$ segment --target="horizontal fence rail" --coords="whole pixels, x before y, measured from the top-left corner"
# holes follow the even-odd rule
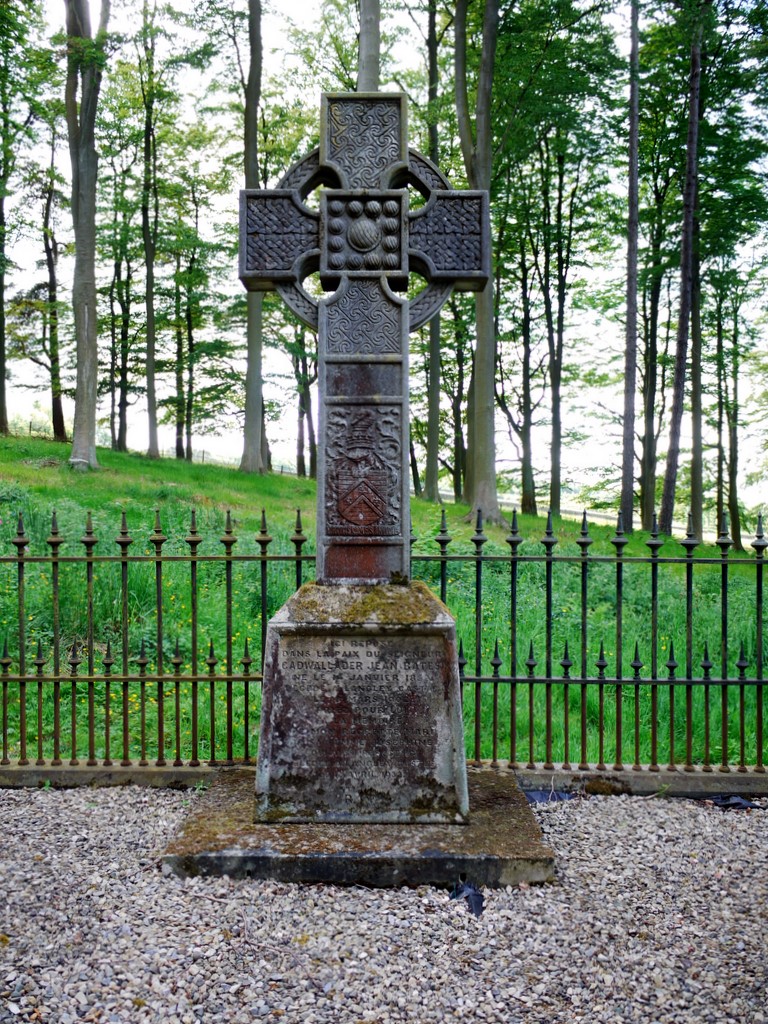
[[[725,518],[710,554],[700,554],[690,526],[682,542],[665,541],[655,528],[644,543],[647,554],[628,556],[621,519],[600,552],[594,549],[586,514],[574,535],[560,542],[549,517],[543,537],[523,537],[515,512],[505,543],[488,542],[481,515],[463,551],[448,533],[444,512],[437,533],[413,545],[412,572],[436,591],[457,619],[467,752],[471,761],[530,768],[614,771],[660,770],[764,772],[763,585],[765,539],[760,519],[749,557],[736,557]],[[293,533],[282,538],[283,552],[275,551],[264,513],[256,535],[238,536],[229,512],[221,525],[200,532],[195,512],[185,532],[167,538],[159,514],[138,541],[129,531],[125,512],[111,542],[97,537],[89,515],[81,537],[63,536],[54,513],[48,526],[27,533],[22,516],[0,552],[0,685],[2,689],[0,773],[11,766],[210,766],[254,762],[257,750],[263,656],[268,619],[303,582],[313,579],[314,558],[298,512]]]

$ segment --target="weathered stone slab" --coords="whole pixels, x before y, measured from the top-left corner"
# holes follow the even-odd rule
[[[552,881],[555,855],[543,842],[540,829],[510,770],[468,769],[472,816],[468,825],[328,824],[264,824],[252,822],[253,772],[246,769],[221,769],[207,792],[195,802],[177,837],[170,843],[161,859],[164,873],[183,877],[216,876],[271,878],[285,882],[344,884],[383,887],[430,885],[451,888],[462,875],[476,885],[493,887]]]
[[[257,821],[293,821],[462,823],[469,814],[454,621],[445,608],[422,583],[405,585],[305,586],[272,618],[268,629],[257,781]]]

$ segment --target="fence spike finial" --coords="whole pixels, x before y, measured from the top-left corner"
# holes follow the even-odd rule
[[[615,536],[611,539],[611,543],[615,548],[618,556],[620,557],[625,546],[629,543],[628,539],[625,535],[624,528],[623,510],[618,510],[616,530]]]
[[[660,549],[664,544],[664,540],[660,538],[659,533],[657,513],[654,511],[652,519],[652,525],[649,538],[646,542],[646,546],[651,550],[652,557],[656,558]]]
[[[674,654],[674,644],[671,640],[670,645],[670,655],[666,662],[666,666],[669,672],[669,679],[671,680],[675,678],[675,671],[679,665]]]
[[[608,664],[605,654],[604,647],[604,643],[601,639],[599,654],[598,658],[595,664],[598,669],[598,679],[605,679],[605,669],[607,668]]]
[[[739,657],[736,663],[736,666],[739,671],[739,679],[742,680],[745,678],[746,668],[749,666],[749,662],[745,655],[745,650],[743,640],[740,644],[740,650]]]
[[[589,534],[589,528],[586,509],[583,512],[579,536],[576,538],[576,542],[580,549],[582,556],[586,556],[593,541]]]
[[[563,678],[567,680],[570,676],[570,670],[574,664],[570,657],[568,640],[566,639],[565,641],[563,658],[560,661],[561,668],[563,669]]]
[[[505,542],[511,547],[513,556],[517,556],[517,549],[522,542],[522,538],[519,532],[518,523],[518,513],[516,507],[513,510],[510,533],[508,535]]]
[[[643,667],[643,663],[640,657],[639,650],[639,644],[636,639],[634,653],[634,657],[631,663],[631,666],[633,670],[635,679],[640,679],[640,672]]]
[[[547,518],[545,532],[545,536],[543,537],[541,542],[545,547],[546,552],[548,556],[551,555],[553,547],[559,542],[554,535],[552,513],[550,508],[547,514]]]
[[[491,658],[492,673],[494,677],[499,677],[499,670],[502,664],[502,660],[499,653],[499,646],[498,639],[496,639],[493,657]]]
[[[721,518],[719,535],[716,539],[716,545],[720,548],[722,557],[725,558],[729,549],[733,542],[729,535],[729,522],[727,512],[723,511]]]

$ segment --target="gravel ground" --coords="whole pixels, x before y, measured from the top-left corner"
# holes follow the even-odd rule
[[[450,1021],[550,1024],[585,1022],[664,1024],[756,1024],[768,1021],[768,957],[766,953],[768,812],[724,812],[703,804],[613,796],[537,808],[545,838],[557,853],[557,882],[550,886],[486,891],[486,909],[479,920],[444,892],[425,888],[393,891],[162,877],[155,860],[195,795],[129,788],[108,790],[0,791],[0,1022],[203,1024],[282,1021],[286,1024],[339,1024]]]

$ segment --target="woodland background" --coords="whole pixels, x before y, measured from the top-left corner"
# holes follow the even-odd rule
[[[768,178],[768,4],[763,0],[678,0],[666,3],[602,0],[321,1],[317,19],[284,18],[281,52],[264,51],[260,0],[124,1],[6,2],[0,5],[0,434],[29,425],[9,422],[7,397],[24,382],[43,393],[53,436],[72,443],[73,465],[97,466],[96,439],[125,452],[140,415],[150,457],[159,457],[158,424],[173,426],[176,458],[190,459],[207,434],[238,431],[241,470],[264,473],[270,466],[270,436],[284,433],[291,406],[298,476],[315,474],[316,338],[271,294],[246,296],[237,279],[237,188],[274,186],[289,165],[317,145],[319,92],[356,89],[362,74],[409,95],[410,143],[439,165],[456,187],[490,188],[495,280],[481,297],[455,294],[437,319],[411,338],[411,447],[415,493],[437,501],[439,486],[494,519],[500,494],[509,491],[525,513],[549,507],[555,515],[572,499],[622,507],[625,528],[651,529],[657,507],[663,533],[690,507],[699,538],[709,511],[720,520],[726,510],[736,546],[765,472]],[[364,46],[380,30],[380,71]],[[270,366],[290,367],[290,376],[271,389]],[[75,397],[74,422],[65,423],[65,397]]]

